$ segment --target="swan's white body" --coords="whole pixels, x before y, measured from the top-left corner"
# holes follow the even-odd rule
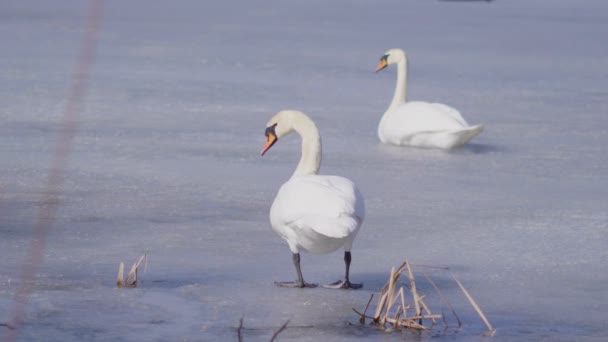
[[[418,101],[406,102],[407,80],[407,61],[405,53],[400,49],[391,49],[385,53],[377,70],[381,70],[389,64],[397,64],[397,83],[393,99],[389,107],[384,114],[378,126],[378,137],[383,143],[396,145],[432,148],[449,149],[464,145],[483,130],[482,125],[469,126],[462,116],[459,111],[449,106],[438,103],[431,103]]]
[[[302,154],[301,159],[292,177],[282,185],[272,205],[270,212],[270,219],[273,230],[288,243],[293,254],[303,250],[314,253],[330,253],[343,246],[346,251],[350,251],[354,239],[364,218],[364,201],[360,193],[352,181],[338,176],[318,175],[321,159],[321,142],[318,129],[310,118],[298,111],[281,111],[267,123],[269,127],[275,124],[277,139],[295,130],[302,138]]]
[[[302,250],[314,253],[330,253],[342,247],[347,251],[351,251],[352,243],[360,227],[364,217],[364,209],[362,196],[352,182],[345,178],[337,176],[311,175],[302,175],[293,177],[282,185],[273,203],[270,213],[270,219],[273,230],[287,242],[292,253],[297,253]]]
[[[328,286],[334,288],[360,288],[361,284],[352,284],[349,280],[349,271],[352,245],[364,219],[365,211],[363,197],[353,182],[343,177],[326,175],[318,175],[321,159],[321,139],[317,128],[311,119],[300,111],[281,111],[268,122],[266,132],[268,140],[262,151],[262,155],[281,137],[295,130],[302,138],[302,153],[300,161],[292,177],[280,187],[270,211],[270,221],[273,230],[288,243],[298,275],[297,282],[281,282],[276,284],[281,286],[296,287],[309,287],[317,285],[305,283],[301,273],[299,251],[307,251],[313,253],[329,253],[343,247],[345,252],[344,259],[346,267],[345,279]]]

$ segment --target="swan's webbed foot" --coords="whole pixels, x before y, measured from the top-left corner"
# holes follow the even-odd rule
[[[311,283],[307,283],[303,281],[283,282],[279,282],[275,281],[275,285],[282,287],[295,288],[314,288],[318,286],[318,284]]]
[[[350,251],[345,251],[344,255],[345,269],[345,279],[343,280],[337,281],[331,284],[322,286],[325,288],[336,289],[359,289],[363,287],[363,284],[359,284],[351,283],[349,279],[349,273],[350,265],[352,257]]]
[[[293,282],[276,282],[275,280],[275,285],[282,287],[297,288],[313,288],[318,286],[318,284],[314,284],[306,283],[303,278],[300,266],[300,253],[293,253],[292,258],[297,274],[297,280]]]
[[[360,284],[352,283],[348,280],[341,280],[327,285],[323,285],[322,287],[332,289],[359,289],[363,287],[363,284],[359,283]]]

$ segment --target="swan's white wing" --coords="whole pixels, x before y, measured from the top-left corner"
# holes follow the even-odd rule
[[[424,147],[450,148],[464,144],[481,131],[477,126],[470,127],[457,110],[444,104],[414,101],[405,103],[386,112],[381,121],[378,130],[378,134],[382,142],[398,145],[408,145]]]
[[[459,123],[464,127],[468,126],[468,124],[459,111],[454,108],[444,104],[440,103],[429,103],[429,105],[433,106],[438,112],[442,112],[445,115],[451,118]]]
[[[413,132],[427,132],[449,130],[458,129],[468,126],[457,110],[442,104],[415,101],[413,102],[408,102],[396,108],[392,111],[388,113],[394,121],[398,122],[400,127],[405,130]]]
[[[346,178],[335,176],[306,175],[294,177],[284,184],[279,191],[271,209],[271,221],[274,226],[288,226],[294,229],[311,229],[322,235],[334,238],[346,238],[357,231],[364,217],[364,205],[362,197],[352,182]]]

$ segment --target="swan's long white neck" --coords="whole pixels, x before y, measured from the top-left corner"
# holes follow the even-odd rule
[[[407,60],[405,56],[397,63],[397,79],[395,91],[392,101],[389,107],[389,110],[396,106],[403,104],[406,100],[407,92]]]
[[[297,115],[292,118],[292,128],[301,136],[302,144],[302,154],[298,165],[292,176],[317,174],[319,170],[321,161],[321,140],[319,132],[313,121],[306,116]]]

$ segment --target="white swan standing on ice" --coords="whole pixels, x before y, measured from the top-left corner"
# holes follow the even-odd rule
[[[300,111],[286,110],[278,113],[268,121],[265,133],[267,140],[261,152],[262,156],[281,138],[295,130],[302,138],[302,153],[298,166],[290,179],[281,186],[270,210],[270,219],[273,230],[289,244],[298,279],[294,282],[275,282],[278,286],[291,287],[314,287],[318,285],[306,283],[303,278],[300,266],[300,250],[316,253],[329,253],[344,247],[345,279],[324,287],[337,288],[359,288],[363,285],[351,283],[349,277],[352,244],[364,219],[364,199],[352,181],[338,176],[318,175],[321,159],[321,140],[318,129],[312,120]]]
[[[483,125],[469,126],[457,110],[444,104],[423,102],[418,101],[406,102],[407,82],[407,57],[402,49],[389,49],[381,58],[380,63],[376,69],[376,73],[392,64],[397,64],[397,82],[395,92],[391,104],[384,114],[378,126],[378,136],[383,143],[397,145],[431,148],[449,149],[464,145],[483,130]]]

